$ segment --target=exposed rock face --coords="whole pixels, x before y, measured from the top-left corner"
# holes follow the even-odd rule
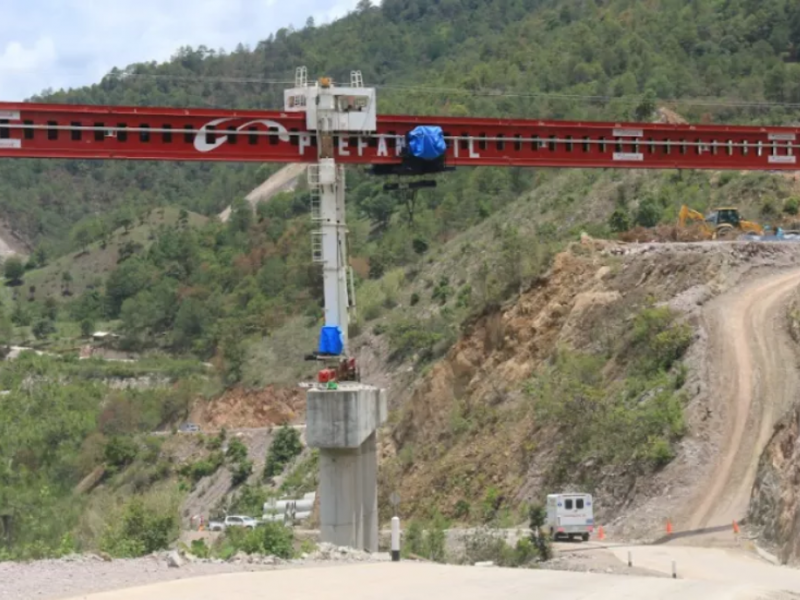
[[[800,496],[800,405],[783,419],[776,428],[772,438],[761,457],[756,481],[754,485],[748,519],[750,526],[757,530],[761,541],[773,547],[782,563],[789,564],[800,564],[800,512],[797,507]]]

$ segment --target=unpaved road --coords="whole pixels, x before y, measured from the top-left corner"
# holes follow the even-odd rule
[[[800,283],[800,270],[793,270],[756,279],[738,289],[733,290],[710,304],[706,314],[710,331],[709,369],[712,411],[723,416],[720,451],[706,483],[699,486],[695,501],[690,504],[687,529],[729,525],[745,516],[759,459],[775,423],[796,400],[799,390],[796,357],[784,325],[786,303]]]
[[[294,190],[298,179],[306,170],[307,165],[302,163],[293,163],[283,167],[259,186],[250,192],[245,198],[255,210],[257,203],[267,201],[279,192]],[[218,215],[222,222],[227,222],[231,213],[231,207],[229,206]]]
[[[114,592],[79,597],[83,600],[151,600],[253,600],[265,598],[332,600],[371,600],[375,598],[390,600],[456,597],[462,600],[478,600],[502,598],[546,598],[550,600],[616,600],[622,598],[646,598],[650,600],[729,600],[784,599],[793,596],[766,592],[756,586],[693,580],[680,580],[603,575],[540,570],[484,568],[402,562],[394,563],[351,565],[335,568],[325,567],[308,569],[222,575],[178,581]]]

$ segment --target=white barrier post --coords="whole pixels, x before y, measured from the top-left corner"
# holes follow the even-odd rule
[[[675,580],[677,577],[676,562],[674,561],[672,561],[672,576]]]
[[[628,559],[628,567],[632,567],[632,555],[631,551],[628,551],[627,555]]]
[[[394,516],[391,520],[391,553],[392,561],[396,562],[400,560],[400,522],[398,517]]]

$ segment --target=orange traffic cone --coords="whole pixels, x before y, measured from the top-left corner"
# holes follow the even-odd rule
[[[605,535],[603,526],[599,526],[598,531],[598,538],[599,540],[603,540],[605,539]]]
[[[666,531],[667,535],[669,535],[673,533],[673,527],[670,520],[668,520],[667,523],[666,527]]]
[[[733,524],[733,531],[735,535],[738,535],[740,532],[740,530],[738,525],[736,521],[734,519]]]

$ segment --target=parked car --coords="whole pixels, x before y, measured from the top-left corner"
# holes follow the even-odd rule
[[[209,524],[209,531],[222,531],[229,527],[243,527],[251,530],[258,526],[258,521],[252,517],[240,515],[231,515],[226,517],[221,521],[211,521]]]
[[[193,433],[200,432],[200,427],[195,424],[191,422],[185,422],[179,427],[178,431],[182,433]]]

